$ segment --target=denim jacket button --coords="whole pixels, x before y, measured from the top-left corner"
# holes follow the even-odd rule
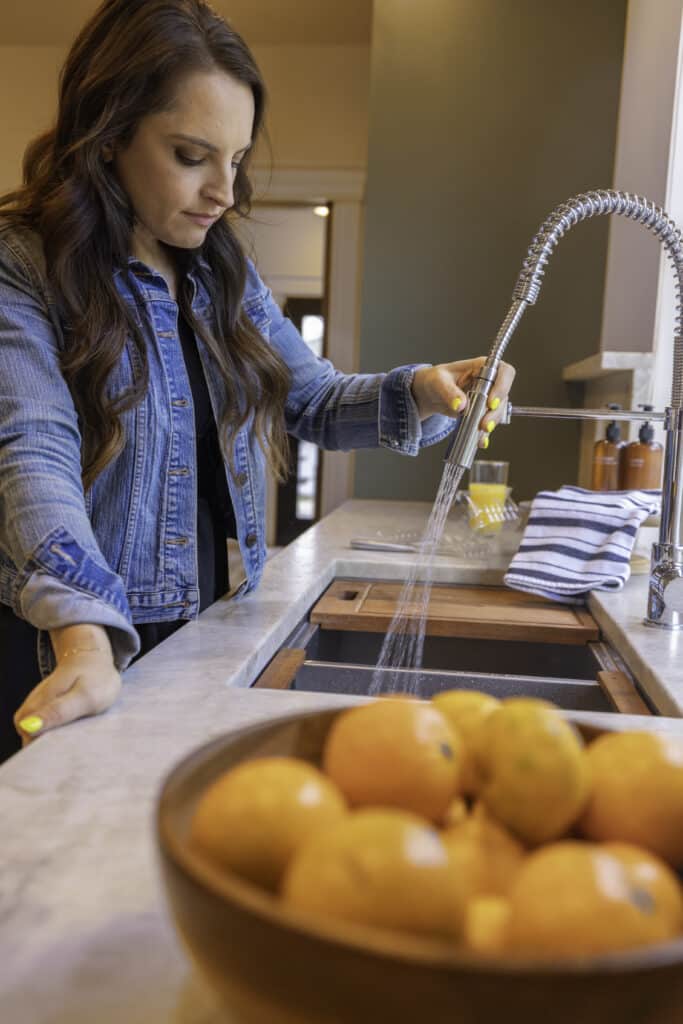
[[[235,481],[238,486],[242,487],[246,484],[247,480],[247,474],[244,472],[240,472],[235,476]]]
[[[246,545],[250,548],[254,546],[257,542],[257,535],[254,533],[250,533],[246,536],[245,541]]]

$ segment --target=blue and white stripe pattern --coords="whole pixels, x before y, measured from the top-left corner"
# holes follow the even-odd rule
[[[581,604],[590,590],[619,591],[630,576],[630,557],[638,529],[645,519],[660,509],[661,491],[643,490],[600,492],[564,485],[557,491],[541,491],[533,500],[528,522],[519,548],[512,560],[503,581],[510,587],[567,603]]]

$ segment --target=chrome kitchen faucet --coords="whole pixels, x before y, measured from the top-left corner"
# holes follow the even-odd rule
[[[617,214],[626,216],[650,229],[663,245],[673,265],[675,277],[676,311],[671,405],[663,413],[611,412],[592,410],[508,407],[504,422],[514,414],[552,418],[607,419],[634,420],[638,419],[663,420],[666,436],[660,532],[652,551],[646,624],[669,629],[683,629],[683,548],[681,544],[683,529],[683,502],[681,491],[683,480],[683,332],[681,300],[683,289],[683,241],[680,231],[665,211],[646,198],[620,191],[598,190],[576,196],[555,208],[533,238],[513,292],[513,302],[498,332],[489,355],[468,396],[468,406],[446,454],[446,460],[463,470],[471,468],[482,432],[479,424],[487,408],[488,398],[505,350],[526,308],[537,300],[548,260],[561,238],[577,223],[598,215]]]

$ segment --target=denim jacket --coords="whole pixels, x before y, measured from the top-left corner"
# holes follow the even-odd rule
[[[177,328],[178,308],[161,276],[132,257],[128,273],[113,271],[118,291],[133,312],[147,342],[149,387],[143,403],[122,415],[126,445],[85,494],[82,485],[78,416],[58,363],[63,334],[46,275],[43,248],[38,234],[0,222],[0,600],[39,630],[39,664],[43,678],[55,667],[47,630],[78,623],[95,623],[107,627],[118,669],[124,669],[140,648],[134,624],[196,618],[199,604],[196,540],[196,492],[194,410]],[[410,389],[415,366],[399,367],[386,374],[341,374],[328,360],[314,357],[289,319],[285,318],[251,262],[242,307],[262,336],[275,348],[291,370],[291,386],[285,406],[288,433],[332,450],[382,446],[410,455],[446,437],[454,420],[436,415],[421,423]],[[225,470],[246,577],[239,594],[256,587],[265,561],[265,461],[249,420],[236,435],[234,471]],[[225,410],[220,374],[201,339],[196,338],[215,416],[219,423]],[[128,344],[107,385],[111,395],[131,385],[134,348]],[[199,274],[192,274],[194,313],[212,328],[211,300]]]

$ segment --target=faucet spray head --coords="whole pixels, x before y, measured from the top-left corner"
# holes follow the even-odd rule
[[[484,434],[479,425],[488,405],[488,397],[495,381],[500,363],[505,350],[528,304],[527,300],[515,299],[499,330],[488,357],[468,395],[468,407],[447,449],[445,461],[464,470],[470,469],[476,454],[480,437]]]

